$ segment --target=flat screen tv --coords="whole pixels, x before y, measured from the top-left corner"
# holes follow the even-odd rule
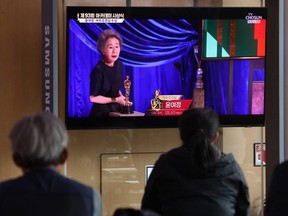
[[[267,12],[266,8],[208,8],[186,7],[90,7],[68,6],[66,13],[67,28],[66,37],[66,77],[65,120],[68,129],[145,128],[171,128],[176,127],[179,116],[185,110],[192,107],[208,107],[213,109],[219,114],[221,127],[248,126],[265,126],[265,82],[266,28]],[[112,75],[112,79],[116,77],[122,81],[118,91],[134,104],[119,105],[117,110],[109,110],[108,114],[90,115],[93,104],[101,105],[90,99],[101,94],[99,89],[107,77],[108,73],[104,72],[97,79],[97,84],[91,73],[95,68],[98,62],[102,61],[103,53],[96,48],[99,35],[108,28],[119,34],[123,41],[118,59],[122,64],[122,72],[116,76]],[[106,102],[117,104],[117,99],[107,93],[111,89],[105,90]],[[128,78],[130,82],[129,88],[124,88],[124,82]]]

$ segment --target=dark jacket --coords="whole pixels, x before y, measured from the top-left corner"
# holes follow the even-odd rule
[[[142,209],[150,209],[161,214],[163,216],[232,216],[245,216],[250,215],[250,208],[248,188],[242,172],[238,164],[231,154],[227,154],[221,153],[219,160],[214,166],[204,170],[204,169],[199,170],[191,161],[188,149],[182,146],[160,156],[156,163],[147,183],[142,201]]]
[[[91,216],[95,213],[94,190],[91,188],[69,179],[61,175],[54,170],[50,169],[38,169],[29,172],[23,176],[15,179],[4,182],[0,184],[0,215],[3,216],[76,216]]]
[[[269,188],[267,196],[266,209],[266,215],[269,216],[284,216],[288,215],[288,201],[287,197],[288,191],[288,161],[282,163],[275,168]]]

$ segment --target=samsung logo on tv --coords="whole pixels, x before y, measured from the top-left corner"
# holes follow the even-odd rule
[[[45,25],[44,28],[44,48],[45,46],[44,53],[44,81],[43,85],[44,95],[43,101],[44,99],[44,110],[50,112],[51,112],[52,107],[51,104],[51,97],[52,93],[51,84],[52,78],[51,71],[50,67],[51,67],[51,55],[52,48],[50,44],[51,38],[50,30],[50,26],[49,25]]]

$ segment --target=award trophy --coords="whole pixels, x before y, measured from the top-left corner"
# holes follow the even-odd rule
[[[160,91],[158,88],[156,91],[155,89],[154,95],[155,93],[155,97],[153,99],[152,98],[150,102],[151,104],[151,109],[154,110],[158,110],[162,109],[162,101],[159,97]]]
[[[130,114],[134,113],[132,104],[129,100],[130,92],[131,85],[131,81],[129,80],[129,76],[126,76],[126,79],[124,81],[125,97],[125,103],[123,107],[122,108],[122,113],[125,114]]]

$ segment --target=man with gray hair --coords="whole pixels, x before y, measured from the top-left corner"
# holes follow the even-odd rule
[[[70,216],[101,216],[102,213],[100,193],[92,188],[63,176],[57,170],[59,166],[64,164],[68,155],[67,149],[68,139],[68,135],[64,124],[56,117],[52,114],[47,112],[41,112],[34,115],[26,116],[17,122],[10,133],[10,137],[12,145],[13,157],[15,164],[21,168],[23,172],[23,176],[0,183],[0,215],[3,216],[49,216],[53,215]]]

